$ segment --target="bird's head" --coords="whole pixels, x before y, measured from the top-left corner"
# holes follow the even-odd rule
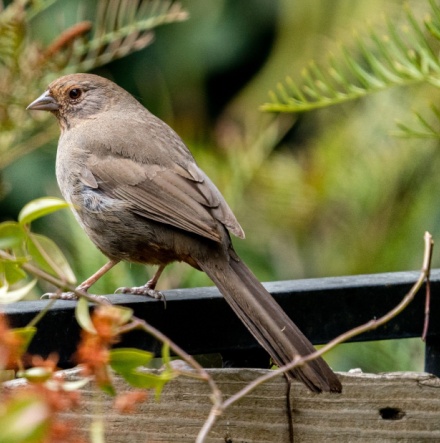
[[[33,110],[42,110],[52,112],[58,119],[62,129],[67,129],[74,125],[78,121],[92,118],[100,112],[104,112],[110,108],[121,94],[125,97],[129,94],[114,83],[102,77],[91,74],[72,74],[61,77],[52,82],[44,93],[30,104],[26,109]]]

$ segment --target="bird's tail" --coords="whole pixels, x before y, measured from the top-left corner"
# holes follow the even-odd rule
[[[258,341],[271,356],[277,365],[284,365],[292,361],[297,355],[305,356],[315,351],[314,347],[282,309],[238,256],[231,249],[229,262],[222,260],[211,260],[198,263],[200,267],[213,281],[238,316]],[[323,359],[319,357],[300,366],[290,371],[291,375],[300,380],[311,390],[315,392],[327,391],[340,392],[342,388],[340,381]]]

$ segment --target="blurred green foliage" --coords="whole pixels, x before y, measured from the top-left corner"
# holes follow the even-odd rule
[[[155,42],[146,48],[99,67],[93,71],[111,78],[134,95],[182,136],[198,162],[223,192],[247,234],[246,242],[234,242],[239,253],[262,281],[418,269],[422,262],[424,230],[430,230],[435,240],[440,235],[440,207],[437,203],[440,160],[437,138],[416,139],[398,138],[392,135],[396,120],[412,123],[414,110],[421,112],[438,99],[439,89],[427,83],[393,88],[347,103],[299,115],[274,115],[260,112],[258,108],[268,100],[268,91],[287,76],[301,84],[303,68],[312,60],[321,65],[343,45],[355,60],[363,60],[352,31],[362,39],[368,32],[367,23],[379,36],[388,32],[384,16],[398,28],[406,19],[401,0],[344,0],[276,1],[256,0],[181,1],[189,16],[189,20],[155,30]],[[41,149],[18,159],[3,170],[3,199],[0,203],[0,219],[14,219],[26,201],[45,195],[58,195],[54,171],[56,139],[51,131],[48,143]],[[365,370],[421,369],[421,344],[413,340],[408,343],[382,343],[378,346],[352,344],[333,353],[329,358],[336,369],[364,365]],[[62,245],[80,282],[106,261],[84,235],[70,214],[58,213],[49,217],[48,225],[35,225]],[[30,22],[32,39],[47,45],[65,28],[76,22],[78,10],[95,11],[95,1],[59,0]],[[110,292],[117,286],[144,283],[147,278],[144,267],[124,263],[112,271],[93,288],[97,293]],[[204,275],[183,265],[174,265],[161,277],[160,288],[211,284]],[[428,1],[407,2],[419,21],[431,9]],[[433,266],[440,265],[440,252],[434,249]],[[28,115],[26,121],[41,117]],[[29,89],[23,84],[20,91]]]

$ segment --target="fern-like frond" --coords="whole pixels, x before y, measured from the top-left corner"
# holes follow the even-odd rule
[[[40,14],[54,4],[58,0],[28,0],[23,2],[27,7],[26,12],[27,20],[30,21],[35,17]]]
[[[11,67],[16,64],[21,46],[25,37],[24,14],[24,6],[16,2],[15,1],[3,10],[0,16],[0,65]]]
[[[299,85],[290,77],[278,84],[276,90],[270,92],[271,102],[263,105],[261,110],[273,112],[302,112],[350,101],[380,91],[396,86],[406,85],[423,82],[428,82],[440,87],[440,65],[437,53],[438,48],[434,49],[428,37],[433,37],[436,41],[440,40],[440,7],[434,0],[430,0],[432,14],[420,25],[409,8],[406,9],[406,23],[401,28],[390,20],[386,20],[386,34],[382,35],[370,27],[364,36],[354,33],[354,45],[352,49],[341,47],[338,56],[330,55],[327,67],[321,67],[312,62],[302,73],[302,81]]]
[[[11,0],[5,7],[0,0],[0,171],[22,155],[46,143],[54,137],[57,131],[49,130],[45,122],[49,115],[35,115],[32,120],[25,108],[47,85],[54,78],[71,72],[88,71],[143,48],[152,40],[154,29],[161,25],[186,19],[187,14],[178,2],[169,0],[99,0],[96,13],[91,17],[84,17],[72,26],[62,31],[52,43],[44,48],[42,43],[34,40],[28,31],[32,29],[33,19],[46,12],[58,0]],[[80,2],[78,11],[83,12],[87,9],[82,8]]]
[[[440,139],[440,109],[435,106],[436,105],[431,105],[432,115],[428,118],[424,117],[418,112],[414,112],[416,119],[415,125],[411,126],[403,122],[399,121],[396,122],[397,127],[401,130],[393,133],[393,135],[401,137],[410,138],[431,138]]]
[[[112,61],[123,57],[135,51],[142,49],[152,41],[153,37],[152,31],[157,27],[164,24],[185,20],[188,16],[179,3],[160,0],[101,0],[98,5],[97,13],[93,26],[90,39],[78,38],[73,42],[73,47],[68,53],[68,59],[64,68],[65,72],[84,72],[106,64]]]

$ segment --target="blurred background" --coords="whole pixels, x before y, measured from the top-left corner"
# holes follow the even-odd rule
[[[440,206],[438,200],[440,158],[437,139],[406,139],[393,136],[396,120],[411,121],[413,109],[422,110],[438,98],[438,90],[425,84],[391,89],[350,103],[299,115],[278,115],[260,112],[259,106],[268,101],[268,92],[288,75],[300,82],[302,69],[312,60],[324,63],[329,53],[337,52],[341,44],[350,49],[355,29],[361,34],[369,26],[382,29],[384,16],[397,22],[403,18],[402,1],[353,0],[271,0],[181,0],[181,6],[190,14],[187,20],[157,27],[153,42],[143,49],[98,67],[92,71],[111,79],[129,91],[149,109],[177,131],[193,153],[197,161],[225,195],[247,235],[246,241],[233,241],[238,253],[262,281],[266,281],[421,269],[424,231],[429,230],[436,241],[440,232]],[[50,119],[29,112],[24,119],[39,119],[47,128],[47,140],[32,152],[20,153],[1,167],[0,221],[15,219],[21,207],[31,199],[49,195],[59,196],[54,170],[57,136]],[[423,345],[419,339],[389,342],[342,345],[327,357],[336,371],[359,367],[366,371],[423,370]],[[67,210],[48,216],[33,229],[48,235],[64,250],[80,282],[105,263],[105,259],[92,245]],[[57,0],[27,22],[26,38],[46,48],[63,31],[82,19],[94,20],[97,1]],[[143,284],[155,270],[136,265],[120,264],[92,289],[97,293],[112,293],[116,287]],[[168,268],[159,282],[159,289],[211,285],[205,275],[179,263]],[[428,2],[408,2],[421,17],[429,8]],[[26,91],[30,103],[44,89]],[[440,265],[440,250],[434,250],[433,267]],[[3,78],[3,90],[10,88]]]

